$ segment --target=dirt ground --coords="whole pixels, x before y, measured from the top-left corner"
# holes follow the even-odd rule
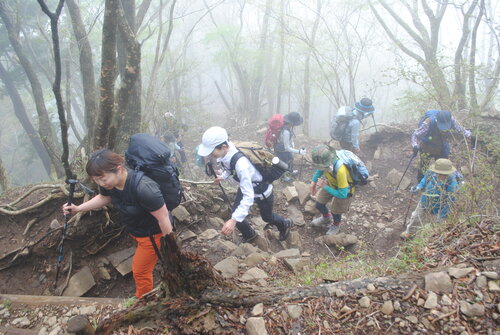
[[[371,136],[369,141],[362,142],[362,152],[360,156],[369,168],[373,181],[367,185],[358,187],[350,211],[343,219],[341,232],[353,234],[362,241],[344,253],[365,251],[374,257],[390,257],[396,253],[401,243],[399,236],[403,229],[403,220],[408,208],[408,192],[402,191],[395,192],[395,186],[386,180],[387,173],[394,168],[403,172],[411,154],[409,143],[410,129],[405,129],[406,133],[389,129]],[[66,200],[60,197],[29,213],[16,216],[0,215],[0,255],[5,255],[0,260],[0,267],[7,265],[12,259],[9,253],[26,244],[46,236],[29,254],[15,260],[16,265],[0,272],[0,292],[9,294],[50,295],[53,287],[58,254],[57,248],[60,238],[60,228],[64,221],[59,208]],[[120,233],[120,227],[113,216],[108,220],[101,210],[86,216],[76,227],[70,224],[64,249],[65,256],[60,281],[64,280],[70,263],[74,271],[87,265],[93,270],[105,263],[104,256],[131,246],[134,242],[124,233]],[[99,279],[96,286],[85,294],[89,297],[109,297],[126,298],[134,295],[134,283],[130,274],[124,277],[111,268],[111,280]],[[340,252],[315,242],[315,238],[323,235],[325,231],[319,231],[307,225],[293,227],[301,235],[302,251],[311,255],[311,263],[316,263]],[[194,135],[186,135],[185,143],[190,161],[189,170],[181,177],[192,180],[209,180],[199,169],[195,168],[192,159],[192,152],[199,139]],[[288,203],[281,191],[290,184],[275,182],[275,210],[286,217]],[[213,264],[221,260],[225,255],[209,252],[209,243],[197,242],[184,247],[206,255]],[[261,141],[263,136],[253,128],[248,127],[230,130],[236,140],[240,139]],[[308,183],[315,169],[306,161],[296,156],[295,167],[302,172],[295,178]],[[198,234],[212,227],[207,220],[194,220],[188,223],[182,223],[176,228],[181,231],[188,228]],[[29,189],[30,185],[5,192],[0,199],[2,204],[11,202]],[[38,201],[51,192],[40,189],[16,206],[25,207]],[[320,142],[298,135],[295,141],[296,147],[304,147],[310,150]],[[207,194],[219,194],[218,187],[206,185],[197,187],[186,185],[195,197],[198,189]],[[272,252],[278,252],[283,248],[277,241],[271,241]],[[406,174],[414,181],[416,174],[416,169],[414,163]],[[378,147],[384,148],[380,159],[372,159]],[[258,210],[254,207],[250,217],[258,216]],[[212,212],[208,215],[224,217],[222,213]],[[312,219],[312,215],[304,214],[306,223]],[[26,227],[32,219],[36,221],[26,231]],[[214,209],[213,205],[201,207]],[[281,273],[286,278],[290,273]],[[197,205],[207,205],[202,201]],[[296,206],[303,210],[297,201]]]

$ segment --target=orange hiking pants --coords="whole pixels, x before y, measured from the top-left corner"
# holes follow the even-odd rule
[[[150,237],[139,237],[131,236],[137,243],[136,251],[133,257],[132,267],[133,275],[136,287],[136,297],[141,298],[145,294],[153,289],[153,271],[158,258],[158,257],[152,244]],[[162,234],[160,233],[153,236],[157,245],[160,249],[160,241]]]

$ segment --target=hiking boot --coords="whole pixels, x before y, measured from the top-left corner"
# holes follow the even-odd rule
[[[258,236],[255,230],[252,230],[252,235],[251,235],[248,237],[241,236],[236,245],[239,245],[245,243],[252,243]]]
[[[279,232],[279,241],[284,241],[289,237],[292,225],[293,225],[293,221],[290,219],[285,219],[283,225],[284,226],[283,230]]]
[[[329,225],[333,223],[333,216],[332,215],[325,217],[326,216],[321,216],[312,220],[311,223],[310,223],[312,227],[321,228],[328,228]]]
[[[339,232],[340,228],[340,224],[334,225],[336,224],[331,224],[326,234],[327,235],[335,235]]]

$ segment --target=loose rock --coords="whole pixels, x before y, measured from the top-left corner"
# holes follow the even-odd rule
[[[297,319],[301,317],[302,313],[303,310],[301,306],[297,305],[288,305],[287,308],[287,312],[289,316],[293,319]]]
[[[262,316],[264,307],[263,304],[264,303],[260,303],[256,305],[252,308],[251,315],[255,317],[260,316]]]
[[[439,293],[451,293],[453,289],[453,285],[451,279],[447,273],[443,271],[444,272],[430,273],[425,275],[425,290],[434,292]]]
[[[250,269],[243,274],[240,279],[243,281],[252,281],[262,279],[267,279],[268,277],[267,273],[261,269],[254,267]]]
[[[448,272],[450,276],[458,279],[464,277],[474,270],[474,268],[473,267],[463,268],[453,268],[455,267],[448,269]]]
[[[370,307],[371,301],[369,297],[365,296],[360,299],[359,300],[358,302],[361,307],[366,308]]]
[[[438,298],[436,294],[434,292],[430,291],[424,305],[424,308],[429,309],[435,309],[438,303]]]
[[[246,325],[246,330],[248,335],[267,335],[268,333],[265,327],[265,323],[263,318],[261,317],[252,317],[247,320]]]
[[[386,315],[391,315],[394,311],[394,307],[392,301],[385,301],[381,309],[382,313],[384,313]]]
[[[464,301],[460,301],[460,311],[467,316],[471,317],[478,316],[483,316],[485,312],[485,308],[484,305],[478,303],[470,304],[468,302]]]
[[[225,278],[231,278],[235,277],[238,273],[238,261],[235,256],[231,256],[221,261],[214,266],[216,270],[220,271]]]

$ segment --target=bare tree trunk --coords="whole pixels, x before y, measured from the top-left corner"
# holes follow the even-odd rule
[[[97,115],[98,106],[94,72],[93,58],[92,51],[87,35],[87,33],[81,17],[80,11],[74,0],[66,0],[67,9],[71,18],[71,22],[79,51],[79,56],[80,72],[83,88],[83,93],[85,105],[85,122],[88,142],[87,145],[87,149],[93,148],[94,133],[96,125],[95,122]]]
[[[309,129],[310,107],[310,102],[311,98],[310,93],[310,60],[312,51],[315,47],[315,40],[318,27],[321,15],[322,0],[317,0],[316,11],[316,15],[312,30],[307,53],[305,62],[304,77],[304,100],[303,113],[304,123],[303,130],[305,135],[309,137]]]
[[[9,180],[5,169],[2,161],[0,157],[0,187],[3,193],[5,191],[9,188]]]
[[[118,25],[121,36],[126,44],[126,63],[117,98],[118,111],[111,125],[108,143],[110,149],[114,149],[119,145],[124,145],[131,134],[130,132],[140,128],[136,125],[130,125],[125,127],[119,138],[120,125],[123,127],[124,120],[130,121],[135,119],[134,114],[126,118],[126,111],[132,114],[137,113],[140,121],[140,106],[138,111],[129,111],[129,102],[131,97],[139,92],[134,92],[135,85],[140,73],[141,47],[136,38],[134,30],[130,26],[120,5],[118,5]],[[140,97],[135,96],[137,104]],[[121,151],[122,147],[116,148]]]
[[[280,44],[279,65],[278,80],[276,113],[280,114],[281,110],[281,102],[282,90],[283,80],[284,64],[285,42],[285,21],[284,23],[285,17],[285,1],[281,1],[280,4]]]
[[[267,55],[267,42],[269,22],[269,18],[271,13],[272,7],[272,0],[266,0],[266,4],[260,36],[260,42],[258,56],[256,62],[256,67],[254,79],[251,86],[250,93],[250,121],[254,122],[258,120],[260,116],[261,98],[261,90],[263,78],[264,60],[271,55]]]
[[[38,116],[38,132],[45,147],[58,177],[64,176],[64,170],[61,164],[60,157],[60,153],[55,134],[52,128],[44,100],[44,96],[41,84],[29,60],[26,56],[19,40],[18,32],[15,27],[11,14],[5,0],[0,0],[0,15],[4,23],[4,25],[8,33],[9,40],[16,54],[18,59],[26,74],[30,83]]]
[[[476,46],[477,34],[478,28],[483,16],[485,7],[484,0],[481,0],[479,7],[479,13],[477,17],[472,31],[471,40],[470,52],[469,63],[469,82],[470,100],[470,104],[471,110],[473,115],[481,113],[480,112],[477,97],[475,82],[476,64],[475,66]]]
[[[19,93],[13,81],[1,62],[0,63],[0,78],[3,82],[12,102],[15,114],[29,138],[33,146],[41,161],[48,176],[51,176],[51,160],[44,145],[32,124],[26,111],[26,109]]]
[[[70,53],[65,61],[66,66],[65,75],[65,81],[66,85],[65,90],[65,94],[66,98],[65,107],[68,123],[74,134],[78,142],[78,146],[82,144],[83,139],[79,132],[73,119],[72,111],[72,107],[71,100],[72,100],[71,93],[71,56]]]
[[[75,176],[72,172],[70,167],[68,157],[69,159],[68,129],[61,91],[61,63],[58,28],[58,20],[64,4],[64,0],[59,0],[59,2],[55,12],[51,12],[43,0],[38,0],[39,5],[41,6],[42,10],[50,19],[53,47],[54,51],[55,75],[53,86],[53,91],[55,96],[61,131],[61,139],[63,148],[63,152],[61,158],[65,171],[67,179],[75,178]]]
[[[102,41],[101,81],[100,96],[100,104],[95,133],[94,149],[103,148],[108,146],[111,124],[115,111],[115,101],[114,90],[116,74],[116,40],[119,0],[106,0],[105,4]]]

